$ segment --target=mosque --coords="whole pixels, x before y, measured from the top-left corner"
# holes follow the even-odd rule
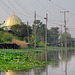
[[[11,29],[11,26],[16,25],[16,24],[22,25],[23,24],[20,18],[14,14],[14,11],[13,11],[13,14],[6,19],[5,23],[4,23],[4,30],[9,31]],[[28,47],[25,41],[23,42],[19,40],[16,40],[14,39],[15,41],[13,41],[12,43],[0,43],[0,48],[2,48],[2,49],[4,48],[7,49],[8,48],[11,49],[12,47],[13,49],[18,49],[18,48],[28,48]],[[22,47],[24,45],[24,47]],[[21,45],[22,45],[22,46]]]
[[[21,25],[22,23],[21,19],[19,17],[14,14],[14,10],[13,13],[13,14],[7,18],[4,24],[4,27],[8,27],[8,28],[12,26],[17,24]]]

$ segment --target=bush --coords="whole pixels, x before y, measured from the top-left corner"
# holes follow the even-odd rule
[[[45,46],[45,43],[42,41],[40,41],[39,44],[41,46]]]
[[[14,37],[11,33],[2,31],[0,31],[0,41],[1,43],[8,42],[12,42],[12,38]]]
[[[0,36],[0,43],[4,43],[6,41],[4,40],[3,40]]]
[[[7,32],[6,31],[3,35],[3,39],[7,41],[12,41],[13,35]]]

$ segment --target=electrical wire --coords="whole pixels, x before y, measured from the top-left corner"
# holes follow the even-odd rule
[[[24,11],[24,8],[26,10],[25,13],[27,13],[28,15],[30,14],[31,15],[31,13],[24,7],[24,4],[20,0],[18,1],[18,0],[15,0],[15,2],[18,5],[18,7],[20,7],[22,9],[22,11]],[[29,13],[29,14],[28,13]]]
[[[15,10],[25,16],[27,15],[25,15],[20,11],[8,0],[12,7],[16,9]]]
[[[67,10],[66,9],[55,3],[50,0],[51,3],[59,8],[63,10]],[[69,12],[71,15],[75,16],[75,14],[71,12]]]
[[[51,1],[50,0],[51,3],[61,9],[65,10],[67,10],[57,4]]]
[[[1,0],[0,1],[5,7],[11,11],[10,7],[5,3],[3,2],[5,1]]]
[[[26,18],[26,15],[25,15],[16,8],[9,0],[8,1],[11,5],[13,7],[18,11],[15,12],[19,15],[20,15],[21,19],[22,18],[25,16]],[[10,5],[8,5],[2,0],[0,0],[1,5],[2,3],[1,8],[2,6],[2,5],[9,10],[12,11],[12,8],[8,6]],[[30,17],[27,16],[27,18],[31,19],[30,18]],[[21,12],[23,14],[20,14]],[[25,17],[24,20],[25,22]],[[8,14],[8,11],[7,12]]]

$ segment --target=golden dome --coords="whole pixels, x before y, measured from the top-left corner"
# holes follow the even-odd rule
[[[4,24],[4,26],[9,27],[10,27],[17,24],[21,25],[22,23],[22,22],[19,17],[18,18],[15,14],[14,16],[14,12],[13,15],[12,15],[9,17],[7,19]]]

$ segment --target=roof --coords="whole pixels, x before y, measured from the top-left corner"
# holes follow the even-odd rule
[[[21,25],[22,23],[21,19],[15,15],[14,16],[14,12],[10,17],[7,18],[4,24],[5,25],[3,26],[10,27],[17,24]]]

